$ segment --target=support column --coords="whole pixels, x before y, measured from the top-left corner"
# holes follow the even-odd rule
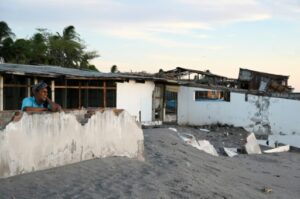
[[[3,88],[4,80],[2,74],[0,77],[0,111],[3,111],[4,103]]]
[[[37,78],[34,78],[34,84],[37,84],[38,82]]]
[[[66,88],[64,88],[63,97],[63,101],[62,99],[63,103],[62,104],[64,108],[67,108],[67,95],[68,89]],[[67,86],[67,80],[65,80],[64,85]]]
[[[81,82],[79,82],[79,86],[78,99],[78,108],[80,109],[82,107],[81,96]]]
[[[29,78],[27,78],[27,97],[30,97],[31,95],[31,79]]]
[[[55,82],[53,79],[51,82],[51,100],[54,101],[55,101]]]

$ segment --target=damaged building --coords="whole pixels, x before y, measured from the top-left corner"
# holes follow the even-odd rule
[[[0,84],[0,110],[20,110],[22,99],[30,95],[30,86],[41,80],[45,80],[51,87],[50,97],[66,109],[77,109],[83,107],[96,107],[125,109],[138,121],[146,125],[168,122],[184,125],[201,125],[226,124],[244,128],[259,135],[269,136],[272,140],[300,147],[300,129],[297,115],[300,111],[300,102],[295,94],[291,93],[288,84],[288,76],[274,76],[264,73],[260,75],[249,70],[240,70],[249,72],[241,72],[237,80],[232,79],[202,71],[180,68],[151,75],[124,74],[120,73],[115,74],[94,72],[53,66],[33,66],[14,64],[0,64],[1,79]],[[272,85],[274,81],[283,86],[286,93],[274,92]],[[260,83],[268,76],[267,84]],[[268,92],[260,92],[262,87]],[[277,87],[277,91],[283,90]]]
[[[249,90],[257,90],[263,92],[271,92],[284,93],[288,93],[292,92],[293,88],[292,87],[288,85],[288,82],[289,76],[277,75],[268,73],[260,72],[252,70],[240,68],[238,80],[238,84],[239,88]]]
[[[236,83],[236,79],[234,79],[219,75],[211,73],[209,70],[203,71],[199,70],[189,69],[180,67],[174,68],[176,69],[166,71],[162,71],[155,75],[168,79],[171,79],[183,82],[195,82],[200,84],[211,85],[216,85],[228,87],[235,87]]]

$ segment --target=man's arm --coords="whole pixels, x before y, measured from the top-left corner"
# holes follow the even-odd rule
[[[31,98],[27,97],[29,98],[24,98],[22,102],[22,106],[21,110],[24,111],[37,112],[41,112],[49,110],[46,108],[41,108],[33,107],[33,103]]]
[[[47,97],[47,101],[50,106],[50,110],[55,112],[56,111],[61,111],[61,109],[62,109],[60,105],[54,102]]]
[[[46,108],[39,108],[29,107],[25,107],[24,106],[23,111],[32,112],[39,112],[48,111],[48,109]]]

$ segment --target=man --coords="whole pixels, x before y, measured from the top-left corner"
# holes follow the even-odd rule
[[[32,91],[34,96],[32,97],[28,97],[23,99],[22,103],[22,107],[21,110],[24,111],[36,112],[49,111],[59,111],[61,110],[61,106],[55,103],[48,98],[48,85],[44,82],[43,81],[33,86]]]

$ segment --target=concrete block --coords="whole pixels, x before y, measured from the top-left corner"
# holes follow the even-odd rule
[[[199,145],[199,149],[214,156],[218,156],[218,154],[216,150],[212,144],[210,144],[210,142],[206,140],[198,140]]]
[[[214,156],[218,156],[218,154],[213,145],[211,145],[209,141],[205,140],[198,140],[198,142],[192,134],[184,133],[182,134],[178,133],[179,137],[186,143],[198,149],[199,150],[203,151]]]
[[[248,154],[260,154],[262,153],[259,145],[257,142],[256,138],[254,134],[255,133],[251,133],[247,138],[247,143],[245,145],[245,149]]]
[[[288,145],[284,145],[286,146],[281,146],[273,149],[265,150],[264,153],[273,153],[286,152],[290,150],[290,146]]]
[[[224,150],[228,157],[233,157],[238,155],[237,150],[237,148],[228,148],[224,147]]]

